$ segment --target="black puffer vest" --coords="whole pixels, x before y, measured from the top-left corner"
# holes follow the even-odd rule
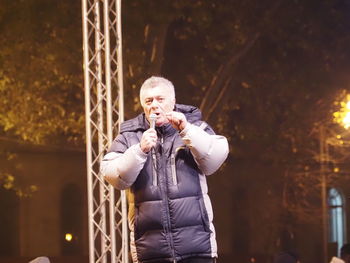
[[[172,262],[195,256],[208,257],[212,256],[210,240],[210,224],[204,201],[200,180],[200,172],[194,159],[189,149],[183,142],[178,132],[169,124],[156,129],[158,134],[158,143],[154,150],[148,154],[147,161],[129,192],[129,222],[132,233],[131,238],[132,247],[135,242],[137,259],[140,262],[154,262],[160,260]],[[143,113],[138,116],[122,124],[120,135],[124,144],[117,147],[112,146],[111,151],[122,152],[131,146],[140,142],[143,132],[148,129],[149,125]],[[202,124],[200,111],[195,107],[184,105],[176,105],[176,110],[184,113],[189,122],[198,126]],[[206,131],[212,134],[214,133],[211,128],[207,126]]]

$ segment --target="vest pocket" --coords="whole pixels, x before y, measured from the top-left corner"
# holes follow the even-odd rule
[[[137,207],[135,207],[134,214],[135,212],[134,217],[134,236],[135,240],[138,240],[140,238],[139,223],[139,208]]]
[[[156,154],[154,150],[154,149],[151,150],[152,162],[152,184],[153,186],[157,186],[157,163]]]
[[[201,215],[204,228],[205,231],[207,232],[211,232],[210,228],[209,224],[210,226],[209,218],[206,211],[204,203],[204,200],[201,198],[198,199]]]
[[[176,169],[175,156],[172,152],[171,157],[171,170],[173,185],[177,185],[177,180]]]

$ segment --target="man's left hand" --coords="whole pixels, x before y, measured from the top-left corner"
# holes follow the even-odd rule
[[[167,113],[166,112],[166,116],[169,122],[173,127],[179,131],[181,131],[185,128],[187,124],[187,120],[184,114],[179,112],[172,111]]]

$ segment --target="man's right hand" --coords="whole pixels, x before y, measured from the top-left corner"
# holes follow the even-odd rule
[[[157,134],[155,129],[151,128],[144,132],[141,139],[140,146],[141,150],[145,153],[147,153],[153,148],[151,147],[155,147],[157,142]]]

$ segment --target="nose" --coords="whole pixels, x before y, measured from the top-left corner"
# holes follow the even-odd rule
[[[153,99],[151,105],[150,105],[152,109],[154,109],[158,108],[159,105],[157,100],[155,99]]]

